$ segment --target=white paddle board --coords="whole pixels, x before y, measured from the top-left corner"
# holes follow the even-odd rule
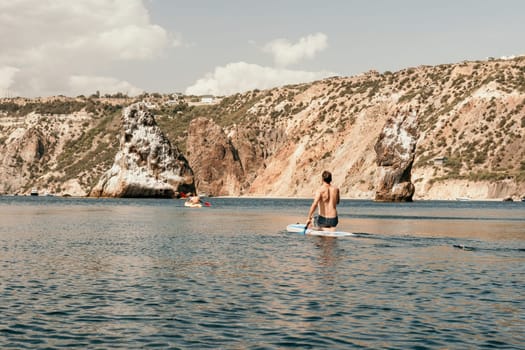
[[[286,227],[287,232],[293,233],[304,234],[313,236],[332,237],[342,237],[353,236],[354,234],[349,232],[339,231],[327,231],[307,229],[305,233],[305,225],[303,224],[291,224]]]

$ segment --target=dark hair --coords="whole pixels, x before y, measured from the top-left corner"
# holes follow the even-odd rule
[[[323,181],[327,183],[328,184],[330,184],[332,180],[332,174],[328,171],[323,171],[322,176]]]

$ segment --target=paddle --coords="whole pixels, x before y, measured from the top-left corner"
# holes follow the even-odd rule
[[[308,225],[310,221],[310,219],[306,222],[304,230],[302,234],[305,235],[307,230]]]
[[[207,207],[210,207],[211,205],[211,203],[207,201],[205,202],[201,200],[199,200],[200,203]]]

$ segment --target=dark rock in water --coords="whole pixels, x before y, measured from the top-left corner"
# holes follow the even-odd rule
[[[210,118],[201,117],[193,119],[188,128],[187,147],[188,160],[195,175],[195,182],[198,190],[213,195],[232,195],[236,196],[244,194],[251,189],[259,169],[264,168],[264,160],[273,150],[271,145],[265,144],[258,129],[236,124],[231,125],[227,128],[223,128]],[[274,139],[278,137],[279,131],[271,130],[267,133],[272,135]]]
[[[193,173],[186,159],[177,148],[173,147],[157,125],[154,116],[143,103],[137,103],[126,108],[122,115],[123,128],[120,141],[120,149],[115,158],[113,166],[100,179],[98,183],[90,192],[89,197],[138,197],[173,198],[180,192],[195,192]]]
[[[378,174],[375,199],[377,201],[412,201],[415,188],[411,181],[411,171],[415,154],[416,143],[419,136],[417,125],[417,117],[416,113],[412,111],[401,112],[396,116],[388,119],[385,124],[374,148],[377,156]]]
[[[238,151],[221,127],[212,120],[207,118],[202,117],[194,119],[191,123],[188,130],[187,149],[189,161],[194,171],[198,189],[212,195],[239,195],[244,175],[244,171]]]

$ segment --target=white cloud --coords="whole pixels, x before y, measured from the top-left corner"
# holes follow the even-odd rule
[[[94,76],[116,62],[154,59],[162,54],[165,48],[179,44],[179,40],[173,37],[161,27],[150,22],[148,11],[141,0],[84,0],[80,1],[60,0],[49,1],[33,0],[0,1],[0,48],[0,71],[14,66],[19,70],[15,77],[11,76],[10,86],[26,96],[55,94],[59,93],[70,94],[71,76]],[[5,84],[6,78],[0,76],[0,84]]]
[[[335,73],[329,72],[315,72],[297,71],[280,68],[265,67],[254,64],[241,62],[227,64],[226,66],[216,67],[213,73],[208,73],[205,77],[200,79],[193,85],[186,89],[186,94],[193,95],[202,95],[206,94],[219,95],[229,95],[239,92],[243,92],[255,89],[265,89],[279,86],[289,84],[308,82],[335,75]]]
[[[107,93],[112,94],[119,92],[132,96],[141,94],[144,91],[125,81],[121,81],[111,77],[89,76],[71,76],[69,79],[69,87],[72,95],[77,95],[86,94],[86,92],[93,93],[97,91],[103,94]]]
[[[8,90],[12,85],[14,81],[14,78],[19,69],[15,67],[5,66],[4,67],[0,67],[0,93],[1,93]]]
[[[298,42],[294,44],[285,39],[276,39],[266,44],[263,49],[264,51],[272,54],[276,65],[283,67],[296,63],[306,58],[310,59],[314,57],[316,53],[322,51],[327,48],[328,44],[326,35],[322,33],[317,33],[300,38]]]
[[[171,38],[171,44],[173,47],[190,46],[192,45],[190,44],[185,42],[181,33],[172,33]]]
[[[270,42],[263,47],[264,51],[273,54],[277,67],[268,67],[242,62],[231,63],[224,66],[216,67],[214,71],[207,74],[185,90],[186,94],[195,95],[211,94],[216,95],[227,95],[257,89],[266,89],[284,85],[309,82],[338,74],[325,71],[317,72],[311,72],[286,69],[285,67],[291,64],[296,63],[306,58],[310,59],[327,47],[327,36],[321,32],[301,38],[295,45],[284,39],[277,39]],[[255,41],[250,41],[249,45],[256,45]]]

